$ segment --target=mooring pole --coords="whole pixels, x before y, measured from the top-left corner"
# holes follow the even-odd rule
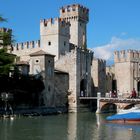
[[[99,91],[97,94],[97,108],[96,112],[97,114],[101,113],[100,108],[100,103],[101,93]]]

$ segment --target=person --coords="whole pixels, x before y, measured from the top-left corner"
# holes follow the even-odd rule
[[[136,98],[136,92],[134,87],[131,94],[131,98]]]
[[[118,90],[117,94],[118,92],[118,98],[122,98],[122,93]]]
[[[117,98],[117,93],[115,89],[114,91],[114,96],[113,94],[114,98]]]
[[[112,97],[112,91],[110,89],[109,96],[111,99]]]
[[[112,92],[112,97],[115,98],[117,97],[117,94],[115,90]]]
[[[111,97],[109,95],[108,89],[106,93],[106,98],[107,98]]]
[[[81,91],[81,97],[85,96],[84,95],[83,91]]]

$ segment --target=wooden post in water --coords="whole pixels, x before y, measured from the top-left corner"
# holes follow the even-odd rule
[[[100,108],[100,103],[101,93],[99,91],[97,94],[97,108],[96,112],[97,114],[101,113]]]

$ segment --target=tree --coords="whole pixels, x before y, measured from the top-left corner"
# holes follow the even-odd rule
[[[4,22],[8,20],[4,18],[3,18],[0,14],[0,22]]]
[[[6,76],[9,72],[10,68],[13,64],[14,63],[15,55],[7,53],[7,50],[8,46],[11,46],[13,42],[12,37],[12,30],[4,28],[0,28],[0,47],[1,45],[0,54],[0,74],[6,74]],[[4,19],[1,15],[0,18],[0,22],[3,22],[7,20],[5,19]]]
[[[0,74],[5,74],[5,75],[9,74],[9,72],[12,65],[13,67],[13,63],[15,59],[15,55],[7,53],[6,50],[7,49],[0,49]]]
[[[13,41],[12,38],[13,37],[12,34],[12,30],[4,28],[1,28],[0,33],[0,37],[1,43],[0,41],[0,46],[3,46],[3,48],[7,48],[7,46],[11,45]]]
[[[8,47],[10,44],[11,46],[14,41],[12,33],[12,30],[10,29],[4,28],[0,28],[0,46],[2,46],[4,48]],[[7,22],[7,19],[3,18],[0,14],[0,23],[3,22]]]

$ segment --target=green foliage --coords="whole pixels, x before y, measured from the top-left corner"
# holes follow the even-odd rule
[[[3,18],[0,14],[0,22],[4,22],[8,20],[4,18]]]
[[[0,49],[0,74],[4,74],[8,75],[9,73],[10,68],[13,64],[14,63],[15,55],[7,53],[7,47],[13,43],[12,36],[13,38],[12,34],[12,30],[0,30],[0,46],[1,46],[4,48]],[[4,19],[1,15],[0,18],[0,22],[4,22],[7,20],[5,19]]]
[[[0,74],[4,74],[8,75],[10,68],[13,64],[15,57],[15,55],[6,53],[6,49],[0,49]]]
[[[0,31],[0,40],[2,40],[2,42],[0,42],[0,45],[4,47],[5,47],[12,44],[13,40],[12,41],[12,36],[11,31],[8,32],[4,32]]]

